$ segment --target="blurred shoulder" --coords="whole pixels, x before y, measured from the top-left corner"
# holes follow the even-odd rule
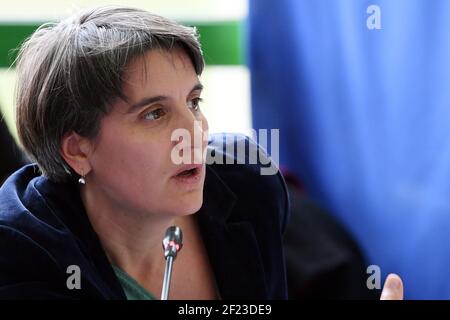
[[[286,184],[277,164],[271,158],[264,149],[251,138],[242,134],[224,133],[210,135],[208,143],[207,163],[219,176],[228,186],[236,196],[238,200],[238,204],[245,207],[250,212],[262,214],[262,212],[278,212],[281,223],[281,228],[284,229],[289,209],[289,199]],[[261,210],[262,207],[267,210]]]

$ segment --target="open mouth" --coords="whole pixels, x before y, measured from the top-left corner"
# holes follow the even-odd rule
[[[202,182],[202,178],[204,167],[204,165],[186,165],[179,169],[179,173],[172,176],[177,183],[179,187],[187,187],[191,188],[194,187],[196,188],[200,186]]]
[[[178,172],[173,176],[176,178],[185,178],[194,177],[199,175],[201,170],[202,170],[202,165],[186,165],[182,167],[181,167]]]
[[[182,172],[175,176],[190,176],[194,175],[198,172],[198,168],[192,168],[194,169],[186,170]]]

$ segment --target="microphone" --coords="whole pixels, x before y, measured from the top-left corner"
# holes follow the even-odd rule
[[[176,226],[172,226],[167,229],[164,237],[162,243],[164,254],[166,261],[163,283],[161,295],[161,300],[167,300],[168,296],[171,278],[173,262],[177,256],[177,254],[181,249],[183,245],[182,237],[182,232],[180,228]]]

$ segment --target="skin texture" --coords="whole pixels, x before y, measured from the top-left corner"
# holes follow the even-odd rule
[[[389,274],[387,278],[386,279],[380,299],[381,300],[403,300],[403,284],[401,279],[398,275],[394,274]]]

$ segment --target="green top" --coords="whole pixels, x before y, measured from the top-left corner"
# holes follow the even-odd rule
[[[138,283],[138,282],[125,272],[116,266],[112,265],[114,271],[119,280],[122,287],[128,300],[156,300],[156,298],[148,291]]]

